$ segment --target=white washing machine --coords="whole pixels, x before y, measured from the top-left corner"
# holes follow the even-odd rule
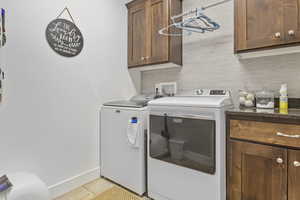
[[[197,90],[193,92],[174,97],[168,97],[155,100],[149,102],[148,106],[150,113],[148,129],[148,196],[156,200],[226,200],[225,157],[225,115],[224,111],[233,106],[229,91],[219,90]]]
[[[104,105],[101,110],[100,149],[100,160],[101,176],[105,177],[126,188],[142,196],[146,191],[146,139],[147,121],[148,113],[144,103],[140,103],[128,101],[121,101],[119,102],[111,102]]]

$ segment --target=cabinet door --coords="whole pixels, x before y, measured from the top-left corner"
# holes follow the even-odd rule
[[[228,174],[229,172],[229,184],[228,189],[230,200],[287,200],[287,151],[286,149],[263,145],[235,141],[230,143],[230,154],[231,152]]]
[[[289,43],[300,42],[300,0],[284,0],[285,2],[285,19],[284,23],[285,27],[286,42]]]
[[[159,30],[169,25],[169,17],[168,0],[148,0],[147,4],[148,12],[149,10],[147,19],[149,31],[147,31],[148,35],[148,39],[147,50],[148,48],[147,56],[147,60],[148,64],[151,64],[167,62],[169,59],[169,37],[165,36],[159,34]]]
[[[299,200],[300,198],[300,157],[300,151],[293,150],[289,150],[289,164],[288,173],[289,171],[288,180],[288,196],[289,200]]]
[[[128,9],[128,63],[129,67],[135,66],[142,65],[146,63],[146,5],[144,1],[140,1]]]
[[[266,47],[277,45],[285,43],[284,18],[284,0],[235,0],[235,51]]]

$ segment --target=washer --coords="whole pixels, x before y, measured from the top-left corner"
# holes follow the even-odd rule
[[[148,183],[148,196],[156,200],[193,200],[197,199],[218,200],[226,200],[225,159],[225,110],[233,106],[229,91],[219,90],[200,89],[180,96],[163,98],[151,101],[148,104],[150,114],[148,128]]]
[[[148,114],[146,106],[146,102],[124,101],[119,101],[117,102],[105,103],[101,110],[101,115],[100,152],[100,160],[101,176],[105,177],[126,188],[142,196],[146,191],[146,141],[147,120]]]

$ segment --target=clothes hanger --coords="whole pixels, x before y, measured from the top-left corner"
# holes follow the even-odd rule
[[[211,32],[216,30],[220,28],[220,25],[216,22],[215,22],[204,14],[204,10],[205,10],[228,2],[232,0],[225,0],[218,2],[199,8],[194,9],[190,11],[174,16],[171,17],[172,23],[172,24],[158,31],[160,35],[171,36],[181,36],[185,35],[189,36],[190,35],[194,32],[199,33]],[[180,32],[178,33],[170,33],[170,28],[176,29]],[[194,15],[192,16],[182,20],[182,18],[190,15]],[[178,22],[178,19],[181,19],[181,21]]]

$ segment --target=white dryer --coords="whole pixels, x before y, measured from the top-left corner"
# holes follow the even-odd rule
[[[226,200],[225,161],[225,110],[233,106],[229,91],[219,90],[197,90],[180,96],[172,97],[168,97],[155,100],[149,102],[148,106],[150,113],[148,129],[148,196],[156,200]]]
[[[100,164],[101,176],[105,177],[126,188],[142,196],[146,191],[146,139],[147,121],[148,113],[145,106],[145,103],[128,101],[121,101],[119,102],[111,102],[104,105],[101,110],[100,137]]]

